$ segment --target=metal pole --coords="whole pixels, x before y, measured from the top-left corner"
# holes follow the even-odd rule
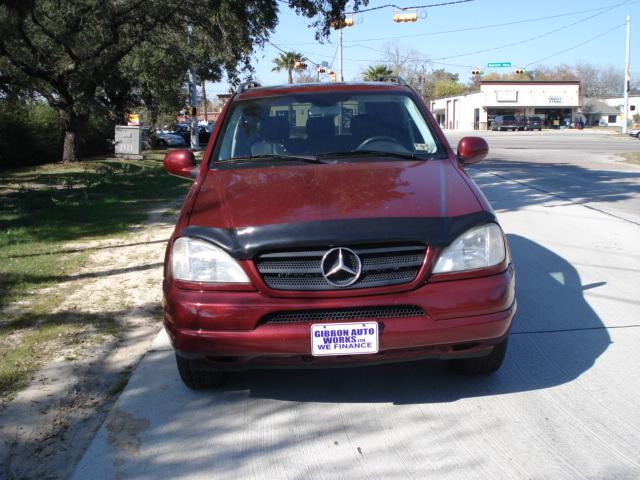
[[[625,72],[624,95],[624,105],[623,120],[622,133],[624,134],[628,133],[629,100],[630,78],[630,17],[631,16],[627,15],[626,20],[626,61]]]
[[[196,108],[197,108],[197,86],[195,69],[191,68],[189,71],[189,88],[191,108],[192,112],[189,112],[190,116],[190,144],[192,149],[199,149],[200,145],[199,146],[198,124]]]
[[[344,81],[343,72],[343,30],[344,26],[342,26],[339,30],[339,79],[338,81],[342,82]]]

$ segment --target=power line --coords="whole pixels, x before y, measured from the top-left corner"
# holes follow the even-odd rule
[[[458,4],[467,3],[471,2],[476,0],[455,0],[457,1],[442,2],[442,3],[423,5],[403,7],[393,4],[387,4],[376,7],[371,7],[371,8],[348,12],[344,12],[347,14],[354,14],[361,13],[378,10],[391,7],[404,11],[409,10],[431,8]]]
[[[624,24],[619,24],[614,27],[602,33],[592,37],[586,40],[575,45],[562,50],[548,56],[544,57],[532,62],[526,64],[525,67],[538,63],[561,54],[575,49],[590,42],[608,34],[626,25]]]
[[[446,60],[484,53],[520,45],[543,38],[572,27],[606,13],[611,9],[627,4],[630,0],[626,0],[608,7],[607,10],[594,14],[571,23],[532,37],[522,40],[494,47],[467,52],[459,54],[442,57],[438,57],[431,59],[423,57],[414,57],[413,59],[411,54],[401,58],[406,61],[419,61],[435,63],[440,60]],[[383,50],[380,50],[367,46],[356,44],[363,48],[365,48],[383,53],[387,53]]]
[[[345,44],[362,42],[411,38],[440,35],[445,34],[489,29],[526,23],[531,23],[536,22],[597,11],[607,11],[622,5],[623,4],[613,4],[615,5],[567,12],[562,14],[540,17],[529,18],[501,23],[491,24],[447,30],[443,30],[416,34],[412,34],[391,36],[377,37],[349,40],[344,41]],[[312,42],[280,43],[284,46],[291,45],[318,45],[317,41]],[[638,0],[624,3],[631,4],[638,3]],[[285,0],[280,0],[285,3]]]
[[[549,31],[523,40],[485,49],[478,50],[446,57],[439,57],[432,60],[445,60],[483,53],[516,46],[546,37],[553,34],[567,29],[608,12],[606,11],[597,13],[558,28]],[[629,2],[629,0],[624,1],[611,6],[610,9],[618,7]]]

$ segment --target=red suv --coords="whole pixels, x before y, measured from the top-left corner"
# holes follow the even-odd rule
[[[181,378],[191,389],[218,385],[224,371],[252,368],[352,366],[430,358],[449,359],[455,369],[469,373],[488,373],[499,369],[505,356],[508,332],[516,309],[513,268],[506,239],[487,200],[463,168],[488,154],[487,142],[475,136],[461,139],[455,154],[419,95],[399,78],[380,82],[308,84],[262,87],[254,83],[243,84],[224,107],[199,167],[187,149],[168,152],[164,164],[170,174],[195,178],[167,248],[164,277],[164,324],[173,344]]]

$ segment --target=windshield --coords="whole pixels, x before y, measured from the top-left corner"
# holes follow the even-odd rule
[[[237,102],[228,115],[214,150],[213,161],[232,161],[236,159],[265,160],[263,159],[307,156],[312,158],[343,154],[340,158],[344,160],[344,152],[368,154],[379,152],[418,158],[427,158],[439,152],[439,147],[418,107],[408,95],[380,93],[344,93],[330,92],[254,99]]]

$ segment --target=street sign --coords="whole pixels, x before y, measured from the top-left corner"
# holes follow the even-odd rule
[[[503,68],[507,67],[508,68],[512,66],[511,62],[491,62],[493,63],[488,63],[487,66],[489,68]]]

